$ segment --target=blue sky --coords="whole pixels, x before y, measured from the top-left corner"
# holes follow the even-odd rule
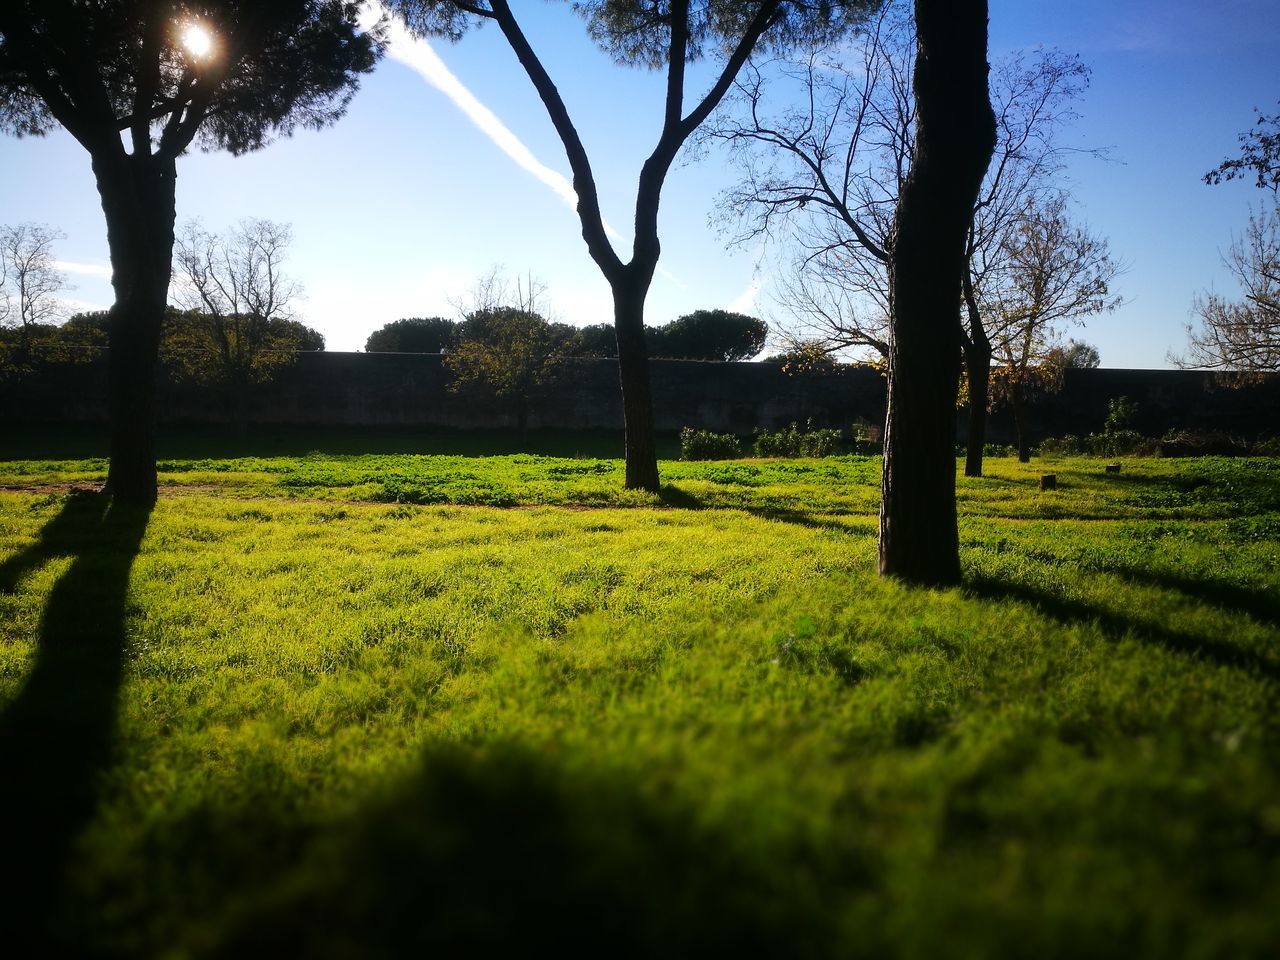
[[[250,215],[291,223],[296,237],[287,268],[307,289],[298,315],[326,335],[330,349],[359,349],[371,330],[402,315],[455,315],[452,304],[494,265],[544,280],[556,319],[578,324],[610,320],[609,290],[588,256],[558,177],[569,174],[560,144],[536,96],[498,31],[488,26],[455,45],[434,41],[430,48],[455,81],[452,85],[422,51],[434,84],[406,64],[403,49],[366,79],[347,116],[329,131],[303,132],[246,157],[195,153],[179,160],[178,220],[197,217],[216,230]],[[1234,290],[1218,258],[1263,195],[1245,184],[1205,187],[1199,177],[1236,150],[1236,135],[1251,125],[1255,107],[1274,112],[1280,89],[1274,57],[1280,7],[1274,0],[1236,0],[1224,3],[991,0],[991,57],[1044,44],[1080,54],[1093,71],[1093,83],[1067,136],[1082,146],[1111,148],[1114,163],[1083,158],[1068,170],[1079,213],[1129,267],[1117,283],[1126,305],[1075,333],[1100,346],[1104,366],[1160,367],[1181,345],[1193,295],[1201,289]],[[635,178],[660,126],[661,76],[618,67],[593,47],[566,4],[518,0],[514,6],[567,101],[593,160],[606,220],[628,239]],[[696,308],[735,307],[770,315],[769,274],[757,272],[753,251],[729,250],[709,220],[733,173],[723,157],[713,153],[675,167],[664,190],[661,223],[664,256],[648,302],[647,321],[660,324]],[[87,157],[71,137],[59,132],[42,139],[0,139],[0,223],[44,222],[67,233],[56,254],[74,270],[69,297],[86,306],[107,306],[111,301],[105,231]],[[705,68],[692,78],[706,86]]]

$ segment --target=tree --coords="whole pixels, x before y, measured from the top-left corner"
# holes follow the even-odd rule
[[[10,0],[0,5],[0,126],[19,136],[43,133],[61,125],[89,154],[106,221],[115,296],[110,325],[110,464],[106,488],[118,499],[149,502],[156,500],[155,423],[156,372],[174,243],[176,161],[192,144],[241,155],[301,126],[318,130],[342,115],[362,74],[372,69],[383,48],[381,31],[363,32],[356,26],[360,5],[352,0],[207,0],[195,6],[182,0]]]
[[[1065,370],[1070,369],[1097,369],[1100,365],[1100,354],[1098,348],[1086,342],[1071,339],[1066,344],[1053,348],[1050,352],[1051,362]]]
[[[652,355],[657,357],[728,362],[746,360],[757,355],[763,348],[768,336],[768,327],[764,321],[743,314],[720,310],[697,310],[660,327],[651,328],[653,340]]]
[[[14,225],[0,227],[0,324],[16,328],[18,353],[24,359],[30,347],[33,336],[65,315],[65,306],[56,296],[67,287],[66,277],[57,267],[52,244],[66,236],[46,226],[32,223]]]
[[[1241,288],[1243,299],[1234,302],[1214,293],[1197,296],[1194,307],[1200,325],[1186,327],[1190,349],[1185,357],[1170,357],[1180,366],[1229,370],[1237,374],[1235,381],[1244,382],[1262,373],[1280,370],[1280,116],[1259,116],[1255,129],[1241,135],[1241,157],[1227,160],[1203,177],[1210,185],[1255,173],[1257,188],[1272,190],[1274,207],[1270,213],[1264,207],[1251,214],[1243,237],[1236,237],[1222,260]]]
[[[916,584],[937,586],[957,583],[961,577],[955,493],[954,409],[958,386],[961,339],[957,316],[973,211],[996,141],[996,124],[988,92],[987,0],[916,0],[917,53],[913,76],[916,131],[909,173],[899,194],[889,263],[890,345],[879,548],[879,572]]]
[[[1240,135],[1241,155],[1236,158],[1229,158],[1213,170],[1204,175],[1204,181],[1210,185],[1251,175],[1256,176],[1256,186],[1261,189],[1271,189],[1275,194],[1280,195],[1280,114],[1271,116],[1259,115],[1254,129]]]
[[[283,272],[283,261],[292,236],[289,226],[262,219],[247,219],[223,236],[206,230],[197,221],[189,221],[176,239],[174,300],[183,311],[164,337],[165,354],[170,366],[188,378],[225,387],[235,407],[238,424],[247,425],[248,406],[255,386],[271,381],[280,368],[293,363],[299,350],[318,336],[323,349],[323,337],[294,320],[293,303],[302,289]]]
[[[391,0],[389,5],[404,16],[411,29],[421,32],[444,32],[456,37],[469,22],[490,21],[496,23],[532,82],[565,149],[572,172],[583,236],[593,260],[611,286],[625,422],[626,486],[656,491],[659,487],[650,382],[645,341],[644,305],[660,255],[658,212],[663,183],[679,151],[723,99],[739,71],[759,45],[788,46],[839,33],[862,19],[873,0],[671,0],[662,4],[641,0],[582,0],[572,6],[585,19],[590,35],[620,63],[665,69],[666,77],[661,133],[642,167],[636,190],[634,236],[630,260],[623,261],[612,244],[601,213],[594,172],[585,147],[552,78],[525,35],[507,0]],[[722,49],[724,62],[709,90],[686,110],[686,69],[689,64]]]
[[[995,322],[992,339],[999,372],[994,382],[993,401],[1009,403],[1014,415],[1020,461],[1027,462],[1030,457],[1025,405],[1034,391],[1059,389],[1062,373],[1072,355],[1061,343],[1062,327],[1099,312],[1114,310],[1122,300],[1110,289],[1120,268],[1110,255],[1106,241],[1073,224],[1068,215],[1066,198],[1060,195],[1040,205],[1029,204],[1013,230],[1006,234],[1001,268],[982,285],[982,312]]]
[[[408,318],[392,321],[370,334],[365,345],[365,352],[444,353],[456,334],[457,322],[441,317]]]
[[[773,298],[791,319],[790,339],[826,341],[837,352],[881,359],[889,356],[890,294],[889,270],[895,209],[911,168],[918,119],[911,82],[916,52],[910,9],[905,2],[887,2],[868,31],[858,59],[850,66],[844,51],[815,51],[802,61],[784,62],[767,82],[764,70],[749,71],[738,87],[739,110],[709,134],[733,143],[743,179],[722,198],[727,216],[739,224],[734,243],[780,238],[789,254]],[[992,349],[979,303],[984,277],[999,267],[1004,235],[1013,228],[1025,202],[1044,196],[1068,152],[1090,152],[1060,145],[1056,132],[1075,115],[1070,105],[1087,87],[1088,71],[1076,57],[1042,49],[1029,56],[1013,53],[992,69],[990,94],[997,119],[997,146],[976,201],[966,247],[967,269],[963,284],[962,340],[969,400],[967,475],[981,476]],[[793,105],[775,115],[767,107],[769,89],[778,82],[794,90]]]
[[[1244,235],[1235,239],[1222,260],[1241,287],[1244,297],[1235,301],[1214,293],[1202,294],[1193,302],[1199,325],[1187,325],[1188,351],[1187,356],[1171,358],[1180,366],[1219,369],[1236,372],[1236,381],[1244,382],[1259,374],[1280,370],[1280,213],[1261,210],[1250,216]]]
[[[445,354],[444,363],[454,376],[453,390],[477,388],[486,390],[513,407],[522,444],[527,444],[529,414],[533,405],[563,374],[570,351],[570,342],[564,333],[538,314],[515,306],[473,311],[459,326],[452,349]]]
[[[606,358],[617,358],[617,340],[615,328],[612,324],[601,323],[586,326],[576,329],[573,336],[572,350],[575,356]]]

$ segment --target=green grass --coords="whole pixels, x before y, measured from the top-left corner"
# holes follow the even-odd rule
[[[1127,461],[1118,478],[1093,461],[989,462],[991,477],[959,481],[965,586],[947,591],[912,590],[874,576],[878,460],[663,463],[663,495],[624,493],[617,461],[387,455],[166,461],[161,502],[148,517],[65,492],[103,479],[102,461],[0,462],[0,771],[0,825],[15,844],[8,871],[31,878],[5,931],[50,927],[73,946],[106,954],[359,956],[483,950],[690,954],[719,950],[804,956],[1275,956],[1280,933],[1280,460]],[[1060,489],[1040,494],[1035,476],[1055,470]]]

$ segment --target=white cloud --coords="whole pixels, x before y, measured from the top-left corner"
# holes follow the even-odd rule
[[[112,275],[111,266],[102,264],[57,260],[54,264],[55,268],[66,273],[89,276],[110,281]]]

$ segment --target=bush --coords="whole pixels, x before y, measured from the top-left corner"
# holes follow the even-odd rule
[[[984,458],[994,458],[1015,457],[1019,454],[1016,446],[1003,444],[986,443],[983,448],[983,454]]]
[[[741,450],[738,438],[731,434],[718,434],[705,430],[697,430],[691,427],[684,427],[680,433],[681,459],[688,461],[734,459],[741,456]]]
[[[1060,438],[1048,438],[1042,441],[1037,449],[1037,456],[1072,456],[1079,455],[1082,451],[1081,439],[1073,435],[1068,435]]]
[[[802,431],[794,421],[788,427],[774,433],[764,432],[757,434],[754,445],[754,454],[759,457],[824,457],[839,454],[842,443],[841,430],[825,428],[814,429],[810,421]]]
[[[859,418],[852,425],[852,440],[850,446],[850,451],[855,454],[864,455],[879,455],[883,454],[882,428]]]
[[[1137,411],[1137,403],[1130,400],[1126,395],[1109,400],[1108,411],[1104,426],[1104,432],[1107,434],[1132,432],[1132,423]]]
[[[1182,430],[1168,432],[1158,445],[1158,454],[1163,457],[1183,457],[1217,455],[1235,456],[1245,454],[1247,449],[1243,442],[1220,430]]]
[[[1251,449],[1251,455],[1255,456],[1274,457],[1280,457],[1280,437],[1272,437],[1258,440]]]
[[[1124,455],[1149,456],[1156,454],[1158,449],[1158,443],[1134,430],[1115,430],[1097,434],[1091,434],[1084,439],[1084,452],[1095,456],[1110,457]]]

